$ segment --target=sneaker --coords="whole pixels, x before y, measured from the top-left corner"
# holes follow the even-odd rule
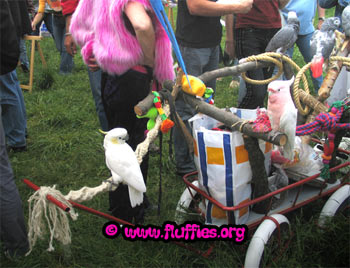
[[[27,151],[27,147],[26,146],[16,147],[11,146],[7,146],[7,151],[8,153],[13,152],[14,152],[14,153]]]

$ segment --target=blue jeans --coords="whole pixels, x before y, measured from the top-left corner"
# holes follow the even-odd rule
[[[101,96],[101,76],[102,72],[103,71],[99,70],[95,72],[91,72],[88,68],[88,74],[92,93],[95,103],[96,111],[99,119],[100,125],[103,131],[108,131],[108,123],[103,105],[102,99]]]
[[[296,44],[298,47],[303,57],[305,62],[308,63],[312,60],[312,57],[310,49],[310,41],[312,37],[313,33],[310,33],[306,35],[298,35],[298,40],[297,38]],[[316,79],[312,77],[312,73],[310,69],[310,72],[315,92],[317,93],[323,81],[323,77],[316,78]],[[287,55],[291,58],[292,58],[294,49],[294,45],[293,47],[287,50]]]
[[[25,65],[29,70],[29,62],[27,54],[26,44],[24,39],[20,38],[20,60],[21,64]]]
[[[59,51],[61,56],[60,69],[60,74],[69,74],[71,73],[74,66],[73,57],[69,54],[67,52],[64,45],[65,33],[66,32],[65,28],[66,28],[65,18],[66,17],[62,16],[53,15],[53,29],[55,42],[57,50]]]
[[[193,48],[180,46],[181,53],[187,69],[188,74],[198,76],[205,72],[217,69],[219,64],[219,46],[211,48]],[[189,153],[188,146],[180,128],[175,127],[173,132],[174,148],[177,173],[187,173],[196,170],[196,168],[193,159],[193,155]],[[178,97],[175,102],[176,110],[191,134],[192,132],[191,127],[188,121],[195,113],[195,111],[192,107],[185,103],[181,97]],[[216,79],[215,79],[206,83],[206,87],[212,87],[215,92],[216,84]]]
[[[26,139],[25,137],[27,125],[26,118],[26,112],[23,95],[17,77],[16,70],[0,76],[0,103],[2,110],[2,121],[8,145],[12,147],[21,147],[26,145]]]
[[[279,29],[270,29],[248,28],[240,28],[234,30],[235,46],[236,53],[238,60],[252,55],[257,55],[265,52],[265,48],[270,40]],[[264,101],[267,91],[267,85],[258,85],[247,83],[245,83],[246,87],[246,92],[245,94],[241,92],[244,88],[240,87],[240,92],[239,95],[244,95],[243,99],[239,100],[239,108],[253,109],[264,106]],[[270,74],[267,67],[262,69],[252,70],[247,72],[247,76],[252,79],[257,80],[263,80],[271,77],[272,71]]]
[[[52,17],[53,17],[52,13],[45,12],[44,15],[43,20],[48,30],[51,34],[54,39],[55,39],[53,31],[53,26]],[[41,22],[39,22],[36,26],[36,30],[32,32],[32,35],[34,35],[38,36],[40,31]]]
[[[13,173],[7,153],[1,114],[1,105],[0,108],[0,235],[0,239],[3,244],[3,247],[8,250],[11,256],[22,256],[29,250],[29,246],[23,213],[21,199],[15,183]]]

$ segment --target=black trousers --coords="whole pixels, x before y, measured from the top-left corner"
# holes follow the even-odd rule
[[[138,119],[135,114],[134,110],[134,106],[148,95],[150,91],[150,84],[152,80],[152,69],[147,69],[148,73],[142,73],[132,69],[121,75],[110,75],[104,72],[102,75],[101,87],[102,99],[108,122],[109,129],[120,127],[127,129],[129,137],[128,143],[134,151],[138,144],[145,140],[145,132],[147,128],[147,119]],[[144,216],[144,203],[134,208],[131,207],[127,185],[120,185],[115,191],[109,193],[110,210],[114,216],[129,222],[142,223]],[[148,153],[143,159],[140,167],[146,184],[148,169]]]

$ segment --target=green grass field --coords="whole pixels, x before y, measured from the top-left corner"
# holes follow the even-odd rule
[[[39,186],[55,186],[65,195],[71,190],[77,190],[84,186],[95,187],[110,176],[104,160],[103,137],[98,131],[99,126],[85,66],[79,54],[75,58],[75,69],[71,76],[58,76],[59,56],[51,38],[45,38],[41,43],[48,66],[48,71],[41,68],[40,57],[36,58],[34,85],[33,93],[24,92],[28,121],[28,151],[9,155],[14,171],[16,182],[22,199],[26,220],[28,216],[28,199],[34,192],[21,181],[26,177]],[[13,261],[7,260],[1,252],[0,258],[0,267],[242,267],[249,241],[239,246],[223,241],[216,242],[211,258],[205,258],[171,243],[157,242],[129,242],[120,237],[113,240],[106,239],[102,234],[102,226],[107,220],[79,210],[78,221],[70,221],[72,236],[71,246],[62,246],[56,241],[54,242],[55,252],[47,252],[49,238],[46,234],[44,241],[38,241],[32,252],[28,257]],[[285,251],[266,255],[268,265],[272,267],[350,267],[350,226],[349,217],[337,216],[324,231],[319,229],[316,224],[319,213],[326,199],[322,199],[287,215],[291,223],[292,236],[289,245]],[[161,215],[157,216],[156,210],[148,212],[145,223],[161,226],[164,221],[174,219],[176,205],[185,187],[181,179],[175,175],[175,167],[169,151],[169,134],[164,137],[162,162],[163,166],[162,179],[163,193],[161,207]],[[230,77],[225,77],[217,83],[216,105],[220,107],[235,106],[239,89],[229,89]],[[159,155],[153,153],[150,158],[150,166],[147,187],[148,196],[153,205],[157,205],[159,176]],[[108,194],[102,194],[83,204],[108,213]],[[53,77],[51,88],[44,89],[46,72],[50,72]],[[189,245],[204,250],[210,246],[211,242],[196,242]],[[18,73],[21,83],[27,83],[28,77],[18,68]],[[302,65],[300,53],[296,51],[295,61]]]

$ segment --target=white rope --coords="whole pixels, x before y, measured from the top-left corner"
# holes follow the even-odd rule
[[[55,247],[51,246],[54,238],[66,245],[71,243],[71,233],[67,213],[52,203],[47,201],[46,196],[49,194],[56,199],[70,208],[69,214],[72,219],[76,220],[78,216],[74,211],[73,207],[67,200],[78,202],[86,201],[90,200],[99,193],[115,190],[116,186],[111,184],[112,180],[112,176],[110,178],[97,187],[87,187],[85,186],[79,190],[71,191],[65,196],[59,191],[55,189],[56,185],[49,187],[43,186],[32,195],[29,199],[29,214],[28,225],[29,227],[28,238],[30,246],[30,250],[26,255],[30,254],[38,238],[42,239],[45,232],[44,217],[45,217],[50,233],[50,238],[48,251],[53,251]],[[149,145],[156,139],[159,130],[162,123],[162,119],[159,115],[156,120],[155,127],[148,132],[145,140],[137,146],[135,151],[139,164],[141,164],[143,157],[148,151]],[[169,105],[164,105],[163,109],[165,114],[169,117],[170,111]]]
[[[69,214],[73,221],[77,219],[78,215],[74,210],[72,206],[59,191],[55,189],[55,185],[52,187],[42,187],[31,196],[28,201],[29,203],[29,215],[28,224],[29,228],[28,237],[30,249],[26,256],[30,254],[38,238],[42,239],[46,229],[44,223],[44,217],[45,217],[50,233],[50,239],[48,251],[52,251],[55,249],[52,245],[53,237],[65,245],[71,243],[71,235],[67,213],[50,202],[46,202],[46,195],[49,194],[65,205],[70,208]]]

